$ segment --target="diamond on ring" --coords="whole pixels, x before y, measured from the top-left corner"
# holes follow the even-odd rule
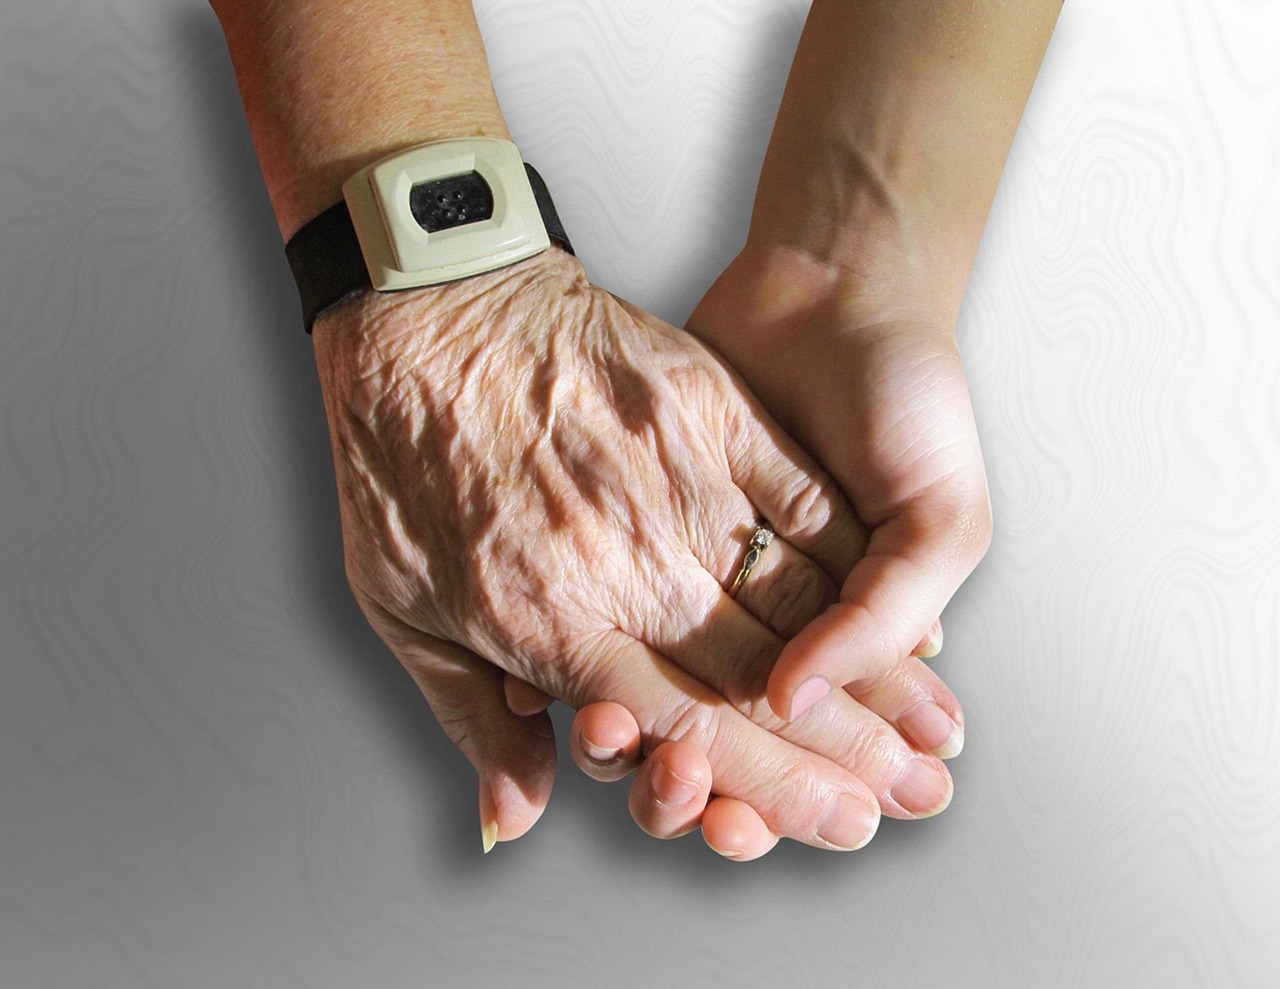
[[[735,578],[729,591],[730,596],[734,596],[747,579],[763,553],[770,545],[774,537],[774,533],[767,523],[760,523],[755,529],[747,545],[747,549],[742,565]]]

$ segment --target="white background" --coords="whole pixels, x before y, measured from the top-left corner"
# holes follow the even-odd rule
[[[947,648],[936,665],[964,702],[969,725],[952,808],[931,822],[887,823],[867,850],[841,857],[791,845],[748,867],[720,861],[695,837],[662,845],[629,823],[623,789],[586,783],[566,761],[550,811],[529,836],[481,858],[473,776],[350,601],[343,579],[332,475],[314,368],[218,27],[198,0],[6,0],[0,18],[0,987],[872,985],[876,986],[1274,986],[1280,983],[1280,765],[1277,652],[1280,616],[1280,4],[1075,0],[1065,9],[1001,186],[959,329],[991,480],[998,529],[990,555],[946,612]],[[524,153],[545,175],[588,272],[604,286],[678,323],[742,240],[760,160],[807,5],[796,0],[486,0],[478,4],[502,103]]]

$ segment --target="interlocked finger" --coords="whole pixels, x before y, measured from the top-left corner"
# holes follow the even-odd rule
[[[679,837],[698,827],[709,797],[712,784],[712,768],[705,754],[694,744],[684,740],[665,742],[658,746],[639,768],[629,794],[629,807],[633,818],[642,829],[652,836],[666,839]]]
[[[584,774],[600,782],[610,782],[624,778],[636,769],[642,761],[640,728],[630,710],[612,701],[601,701],[584,706],[575,716],[570,735],[570,751],[574,761]]]
[[[676,626],[692,630],[666,640],[659,635],[656,645],[680,665],[725,698],[754,723],[801,748],[817,753],[848,769],[870,787],[885,814],[904,818],[928,816],[944,808],[951,795],[951,780],[943,764],[931,755],[919,751],[895,728],[843,691],[836,691],[807,717],[786,723],[773,712],[764,696],[764,687],[783,641],[709,578],[699,588],[686,583],[671,583],[665,595]]]
[[[877,799],[864,782],[847,769],[805,746],[793,745],[747,719],[713,691],[665,657],[619,630],[594,639],[587,662],[596,674],[584,685],[590,695],[617,697],[631,711],[651,752],[663,742],[686,742],[705,754],[718,794],[733,797],[755,809],[770,833],[826,848],[851,849],[863,846],[874,834],[880,815]],[[681,794],[663,788],[670,781],[652,777],[633,793],[633,809],[642,825],[658,800],[671,809]],[[698,791],[680,807],[700,809],[712,781],[697,778]],[[673,834],[685,829],[690,820],[673,821],[665,810],[657,830]],[[687,773],[678,773],[686,782],[693,779]]]
[[[749,805],[739,800],[727,797],[717,797],[708,802],[701,819],[704,840],[712,849],[725,858],[740,862],[751,861],[769,852],[778,842],[778,837],[771,832],[761,816]]]

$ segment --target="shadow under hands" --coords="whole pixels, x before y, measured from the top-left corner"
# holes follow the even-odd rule
[[[273,381],[274,423],[286,423],[294,460],[281,466],[273,482],[290,488],[285,495],[295,514],[290,519],[291,572],[298,578],[297,598],[307,603],[305,620],[330,646],[328,662],[338,666],[370,706],[386,721],[404,762],[422,776],[424,793],[450,795],[450,800],[431,799],[431,814],[444,818],[442,827],[418,827],[438,844],[428,852],[441,862],[466,862],[479,844],[475,776],[468,762],[448,741],[413,683],[370,627],[353,599],[345,577],[338,504],[327,426],[310,339],[303,331],[298,301],[259,166],[220,25],[207,5],[181,5],[171,10],[170,37],[191,68],[191,104],[214,162],[201,177],[215,187],[209,191],[223,207],[224,235],[241,253],[234,308],[247,317],[229,327],[229,345],[253,353]]]

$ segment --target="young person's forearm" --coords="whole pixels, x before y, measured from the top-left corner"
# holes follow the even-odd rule
[[[216,0],[211,0],[225,33],[264,176],[282,234],[287,240],[300,226],[341,198],[341,183],[358,168],[400,148],[437,139],[470,136],[510,137],[492,87],[481,39],[470,0]]]
[[[871,281],[903,280],[902,290],[920,291],[920,278],[929,284],[928,306],[942,319],[958,309],[1005,158],[1056,20],[1061,0],[815,0],[800,42],[762,172],[748,246],[766,250],[781,246]]]

